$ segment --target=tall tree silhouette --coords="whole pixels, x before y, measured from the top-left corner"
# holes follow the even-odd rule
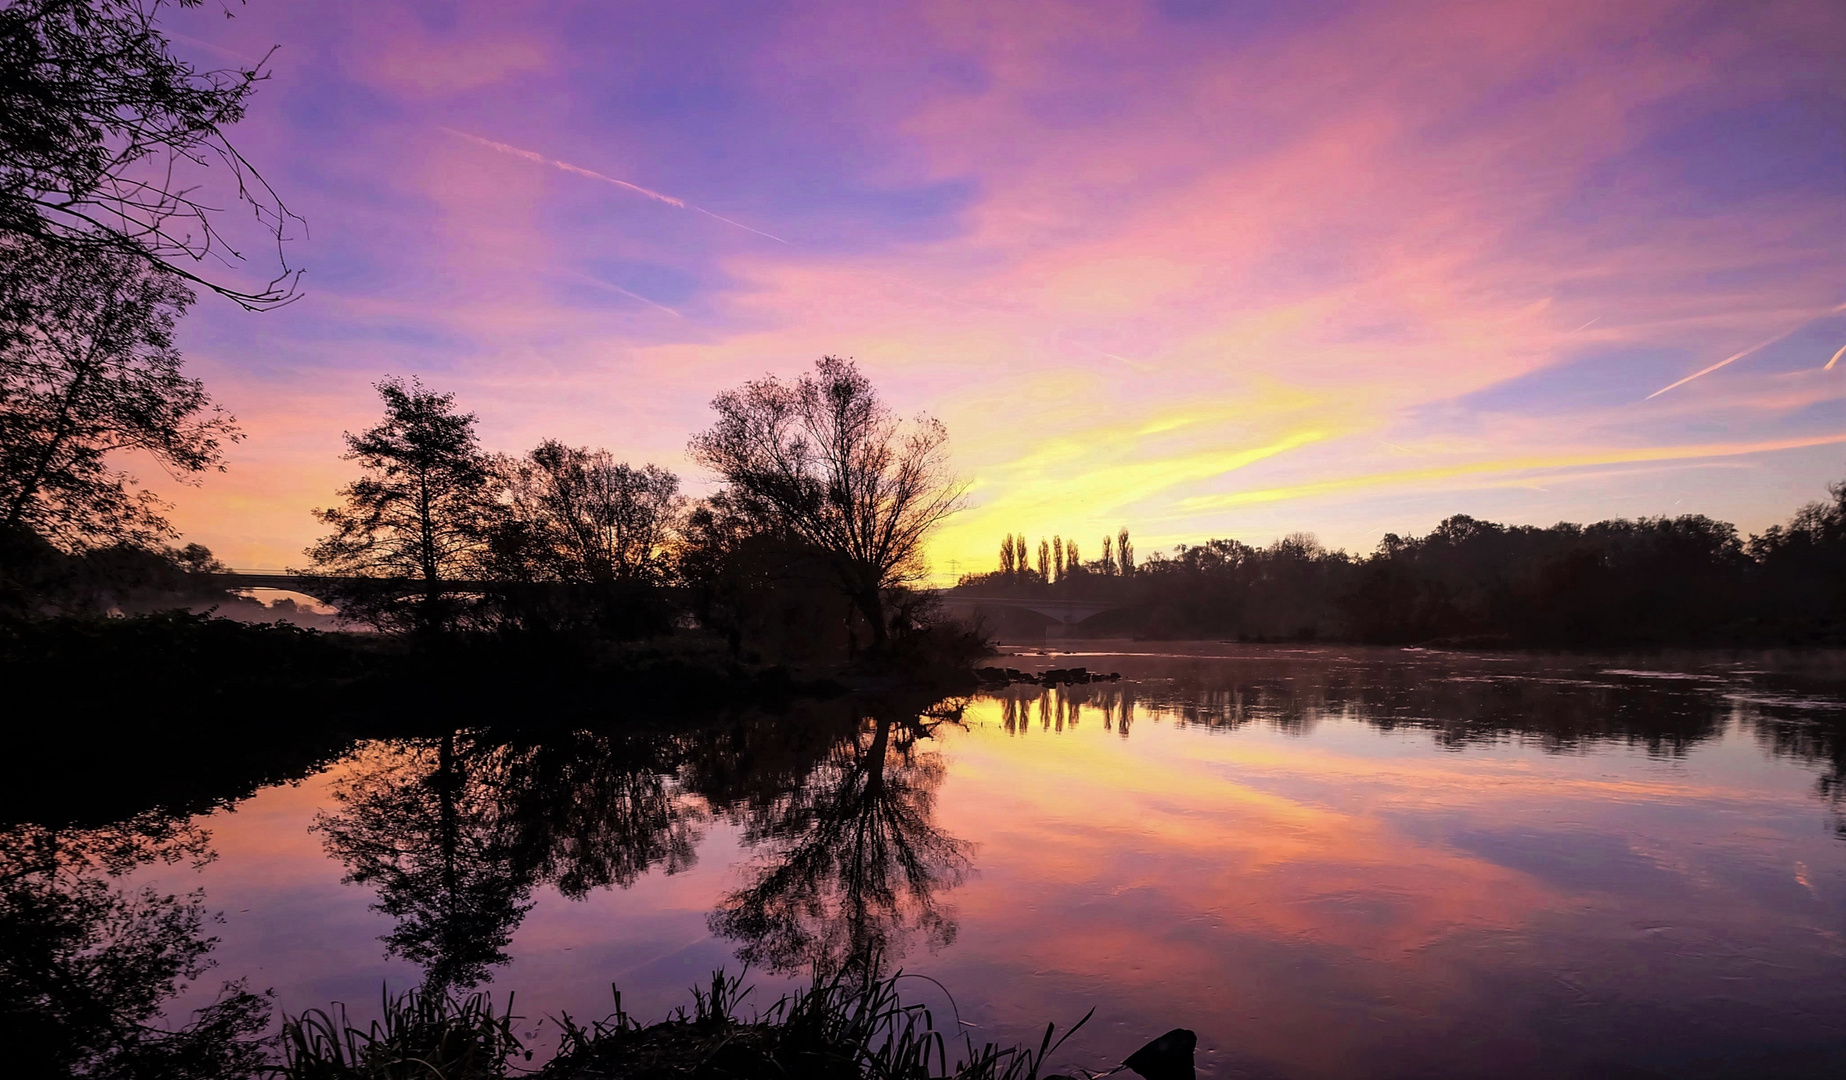
[[[672,555],[685,523],[685,501],[678,494],[678,478],[653,464],[636,467],[616,461],[608,451],[569,447],[549,439],[522,458],[497,457],[496,467],[505,495],[503,510],[493,528],[485,575],[496,582],[486,596],[499,624],[551,631],[587,632],[620,638],[649,636],[671,626],[671,612],[658,589],[674,571]]]
[[[111,542],[148,543],[172,534],[157,500],[111,463],[112,454],[143,451],[173,477],[188,477],[222,465],[222,444],[242,438],[232,419],[210,401],[200,381],[186,377],[174,339],[174,325],[194,298],[182,282],[135,259],[106,252],[77,253],[0,243],[0,288],[13,303],[0,307],[0,480],[0,511],[5,532],[30,531],[66,549]]]
[[[1756,599],[1769,620],[1782,624],[1783,633],[1804,634],[1812,638],[1846,640],[1846,480],[1828,486],[1829,501],[1810,503],[1799,510],[1786,526],[1772,526],[1749,541],[1749,554],[1761,570]]]
[[[637,467],[616,461],[608,450],[569,447],[555,440],[546,440],[522,459],[503,459],[500,464],[509,498],[511,523],[521,531],[522,550],[543,575],[567,582],[604,584],[619,581],[658,581],[668,574],[667,551],[682,511],[678,477],[652,463]]]
[[[460,614],[455,583],[473,576],[483,560],[495,512],[491,463],[477,443],[474,415],[457,412],[453,395],[428,391],[419,382],[388,378],[375,385],[387,411],[382,422],[361,434],[346,433],[347,459],[358,462],[366,474],[340,491],[345,505],[314,512],[333,531],[308,550],[318,572],[363,579],[342,598],[343,608],[383,626],[432,630],[451,624]],[[403,600],[406,582],[414,601]]]
[[[690,442],[690,454],[723,481],[736,509],[768,528],[787,532],[826,556],[843,589],[868,622],[875,646],[883,646],[889,635],[884,592],[918,580],[924,572],[922,546],[935,527],[962,505],[965,488],[948,471],[946,429],[936,420],[922,416],[907,425],[898,420],[851,361],[829,356],[790,386],[771,376],[720,395],[713,402],[717,422]]]

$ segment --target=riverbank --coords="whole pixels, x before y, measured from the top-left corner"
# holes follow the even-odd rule
[[[0,775],[0,790],[0,820],[53,821],[81,825],[118,820],[152,810],[171,815],[202,814],[233,803],[260,787],[314,772],[364,739],[433,736],[468,728],[580,728],[640,733],[697,727],[703,718],[782,709],[859,692],[931,700],[972,691],[978,643],[953,634],[874,660],[803,667],[736,661],[717,638],[689,631],[639,642],[610,642],[531,635],[454,635],[426,642],[372,633],[323,632],[281,624],[254,624],[177,611],[123,618],[84,617],[0,622],[0,672],[22,712],[9,733],[13,751]],[[34,715],[32,701],[52,708]]]
[[[489,994],[453,996],[417,991],[384,998],[381,1019],[363,1028],[352,1023],[340,1005],[285,1018],[278,1042],[282,1057],[278,1080],[369,1080],[376,1077],[428,1074],[451,1080],[501,1080],[514,1076],[535,1076],[542,1080],[727,1080],[778,1076],[825,1080],[1060,1080],[1044,1073],[1048,1057],[1091,1018],[1087,1015],[1060,1035],[1051,1023],[1038,1047],[976,1043],[963,1032],[941,1029],[927,1006],[904,1003],[897,989],[901,974],[854,983],[837,975],[745,1013],[752,989],[720,969],[705,988],[694,987],[691,1011],[681,1008],[664,1020],[644,1025],[625,1012],[617,990],[612,1014],[584,1025],[568,1015],[541,1020],[560,1029],[557,1054],[534,1071],[510,996],[499,1011]]]

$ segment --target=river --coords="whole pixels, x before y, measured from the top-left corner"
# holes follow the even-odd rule
[[[519,719],[425,739],[361,741],[329,766],[190,821],[196,853],[141,862],[122,882],[176,895],[202,889],[216,965],[170,1005],[174,1017],[210,1000],[223,979],[243,978],[287,1013],[341,999],[362,1019],[381,993],[424,981],[510,992],[542,1051],[552,1015],[602,1016],[617,985],[629,1012],[650,1019],[688,1001],[687,987],[747,962],[762,1005],[821,966],[879,961],[921,976],[902,989],[978,1040],[1025,1041],[1096,1011],[1052,1065],[1102,1070],[1172,1026],[1197,1030],[1200,1075],[1218,1077],[1846,1075],[1846,700],[1835,656],[1543,657],[1355,648],[1104,643],[999,660],[1027,671],[1081,665],[1122,679],[1049,689],[1028,684],[954,700],[843,699],[678,726],[667,716],[630,731],[618,704],[595,730],[522,732]]]

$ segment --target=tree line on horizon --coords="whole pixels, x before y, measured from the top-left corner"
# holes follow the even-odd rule
[[[1272,641],[1339,640],[1385,643],[1437,642],[1555,646],[1692,643],[1846,644],[1846,480],[1829,486],[1828,499],[1802,506],[1789,521],[1745,538],[1733,524],[1697,514],[1539,527],[1506,525],[1455,514],[1421,537],[1386,534],[1368,555],[1328,550],[1311,534],[1297,533],[1260,548],[1232,539],[1213,539],[1133,561],[1127,528],[1120,531],[1114,560],[1105,540],[1102,557],[1088,564],[1073,561],[1072,544],[1040,541],[1038,567],[1030,566],[1021,533],[1004,537],[996,571],[963,576],[960,587],[1013,596],[1053,595],[1113,605],[1084,625],[1087,634]],[[1028,616],[994,612],[1015,630],[1033,632]]]

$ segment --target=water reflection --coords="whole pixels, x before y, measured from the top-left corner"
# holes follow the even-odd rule
[[[150,864],[202,863],[211,857],[207,834],[183,818],[147,813],[115,825],[81,829],[22,824],[0,829],[0,1043],[7,1046],[9,1069],[22,1076],[87,1075],[215,1078],[249,1074],[263,1059],[255,1038],[268,1022],[268,1002],[238,981],[226,982],[218,998],[177,1029],[160,1025],[160,1014],[183,985],[206,974],[216,939],[204,933],[208,918],[201,895],[122,886],[121,877]]]
[[[510,733],[492,728],[364,747],[332,792],[337,809],[321,814],[315,823],[329,854],[347,867],[346,881],[375,889],[378,909],[397,921],[385,940],[388,952],[421,965],[429,988],[442,990],[477,985],[508,959],[505,949],[542,883],[573,899],[597,889],[627,886],[655,866],[670,874],[692,865],[704,812],[672,779],[687,746],[674,737],[626,737],[580,730]]]
[[[347,866],[347,882],[371,886],[377,894],[376,908],[396,919],[396,927],[384,939],[388,951],[423,966],[427,987],[440,992],[486,980],[491,966],[506,963],[505,946],[530,905],[534,853],[522,848],[512,806],[500,784],[505,753],[450,733],[433,740],[406,741],[386,748],[369,748],[333,792],[339,809],[316,820],[329,854]]]
[[[941,760],[918,745],[958,715],[955,704],[841,701],[808,706],[783,715],[746,717],[645,733],[485,728],[367,745],[355,755],[331,793],[335,806],[315,820],[327,853],[346,867],[346,882],[369,887],[395,926],[384,938],[387,953],[419,964],[429,988],[450,989],[480,984],[509,959],[506,948],[542,885],[575,900],[597,890],[628,887],[651,869],[670,875],[691,867],[706,824],[716,814],[740,824],[745,844],[756,851],[748,886],[723,899],[710,919],[713,932],[737,942],[739,958],[774,971],[871,971],[877,958],[897,960],[916,936],[938,946],[953,940],[954,924],[937,903],[938,893],[959,883],[969,868],[966,846],[933,824],[933,791],[944,775]]]
[[[1101,1065],[1178,1022],[1199,1028],[1222,1071],[1277,1075],[1550,1075],[1607,1057],[1685,1075],[1737,1075],[1753,1053],[1793,1074],[1823,1074],[1846,1055],[1834,1008],[1846,1004],[1841,942],[1846,850],[1839,845],[1846,705],[1837,680],[1734,663],[1264,649],[1228,657],[1119,655],[1095,663],[1125,680],[1048,689],[1021,685],[966,701],[838,699],[767,714],[613,717],[598,725],[487,722],[362,743],[300,789],[255,788],[252,777],[300,777],[324,747],[243,745],[234,770],[216,758],[182,779],[112,770],[107,804],[80,796],[26,805],[0,833],[0,1024],[71,1032],[57,1068],[132,1053],[236,1054],[263,1003],[236,990],[189,1035],[137,1035],[180,987],[183,1020],[199,999],[181,985],[227,951],[226,974],[289,981],[282,1008],[323,1004],[334,978],[403,980],[387,966],[349,973],[382,953],[416,964],[431,987],[460,988],[499,978],[542,1012],[605,1009],[608,982],[675,1002],[690,977],[721,963],[775,973],[870,972],[880,962],[938,975],[996,1036],[1034,1038],[1036,1025],[1102,1005],[1086,1064]],[[156,869],[170,883],[212,854],[203,824],[234,840],[201,880],[248,897],[285,836],[294,877],[322,890],[281,915],[261,906],[214,931],[203,895],[135,885]],[[272,814],[187,815],[242,801]],[[283,919],[299,948],[274,948]]]
[[[745,842],[757,851],[747,886],[726,896],[709,920],[714,933],[738,942],[738,958],[779,972],[800,971],[872,978],[903,957],[914,937],[937,949],[954,941],[957,926],[938,895],[961,884],[970,869],[969,845],[943,831],[934,821],[935,793],[945,774],[940,756],[919,747],[940,725],[960,719],[960,702],[951,702],[922,713],[888,704],[834,747],[807,779],[781,797],[744,813]]]
[[[1336,650],[1318,649],[1224,658],[1194,655],[1129,655],[1110,658],[1134,676],[1134,681],[1067,685],[1052,690],[1025,683],[982,695],[999,706],[999,721],[1008,734],[1063,731],[1089,718],[1127,739],[1139,710],[1181,724],[1228,732],[1255,724],[1305,737],[1323,722],[1360,722],[1382,731],[1422,731],[1450,750],[1512,740],[1559,753],[1582,753],[1606,746],[1638,747],[1655,756],[1682,757],[1736,726],[1746,729],[1772,755],[1822,767],[1815,781],[1816,794],[1836,812],[1846,808],[1846,676],[1837,657],[1820,656],[1796,671],[1765,670],[1740,661],[1652,657],[1637,661],[1590,657],[1476,656],[1406,650]],[[1846,840],[1846,819],[1837,819],[1835,829]],[[1042,666],[1069,664],[1069,655]]]

